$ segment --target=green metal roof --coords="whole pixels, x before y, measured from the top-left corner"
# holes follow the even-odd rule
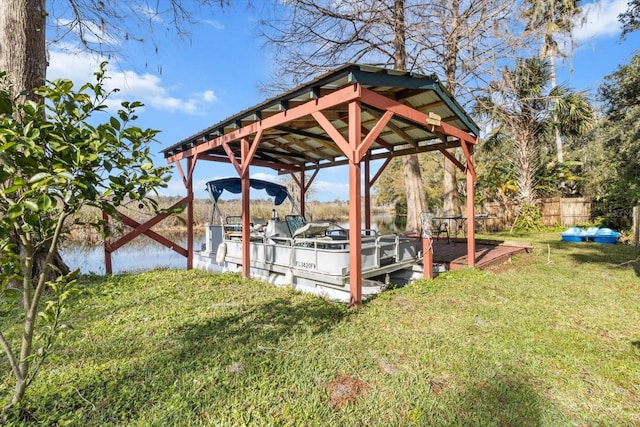
[[[370,90],[423,113],[433,113],[441,117],[442,121],[474,136],[479,135],[479,127],[440,83],[435,75],[428,76],[364,65],[346,64],[311,81],[236,114],[186,138],[164,150],[164,156],[168,158],[211,140],[299,105],[318,99],[327,94],[357,83]],[[311,116],[268,129],[264,132],[255,158],[276,164],[283,164],[306,169],[344,164],[344,155],[332,140]],[[442,136],[431,132],[427,126],[419,126],[400,117],[394,116],[371,148],[372,158],[382,158],[394,155],[397,148],[412,143],[421,151],[429,151],[452,147],[456,145],[442,140]],[[335,127],[346,137],[348,133],[348,121],[345,117],[346,105],[323,111]],[[376,124],[382,111],[362,103],[362,124],[364,133]],[[205,153],[213,158],[228,156],[222,147],[215,147]],[[239,146],[232,149],[239,153]]]

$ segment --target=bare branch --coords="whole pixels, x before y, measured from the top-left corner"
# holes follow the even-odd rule
[[[127,0],[123,1],[109,0],[50,0],[48,6],[49,20],[55,24],[55,33],[49,36],[51,43],[57,43],[75,35],[80,43],[88,50],[104,53],[117,52],[121,43],[131,40],[143,42],[158,29],[175,32],[179,37],[188,37],[190,33],[190,26],[198,22],[203,10],[228,5],[228,0],[199,0],[195,2],[180,0],[174,0],[150,2],[145,0]]]

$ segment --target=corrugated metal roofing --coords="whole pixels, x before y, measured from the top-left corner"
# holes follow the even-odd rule
[[[162,151],[169,162],[188,150],[287,110],[320,98],[328,94],[357,83],[383,96],[426,114],[431,113],[441,117],[441,121],[475,136],[479,134],[478,126],[474,122],[439,82],[435,75],[428,76],[364,65],[347,64],[307,83],[238,113],[195,134]],[[252,162],[262,161],[264,165],[272,164],[275,169],[311,169],[327,167],[346,163],[346,156],[312,116],[307,116],[293,119],[278,126],[265,129]],[[415,152],[436,150],[460,145],[458,140],[434,133],[426,124],[422,126],[398,116],[394,116],[370,148],[370,159],[409,154],[404,148],[411,146]],[[348,107],[346,103],[322,110],[323,114],[344,137],[348,139]],[[363,102],[361,119],[363,138],[378,121],[384,111]],[[214,146],[204,152],[209,160],[223,160],[229,156],[222,146]],[[238,140],[227,144],[239,160],[240,145]]]

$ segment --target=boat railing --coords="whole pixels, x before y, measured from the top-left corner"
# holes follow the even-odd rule
[[[283,235],[268,235],[263,231],[259,232],[252,230],[250,237],[252,244],[257,244],[255,255],[255,261],[286,266],[290,268],[314,271],[318,274],[340,275],[344,276],[349,274],[349,261],[351,245],[347,235],[329,233],[308,237],[303,233],[299,234],[294,237]],[[396,234],[387,234],[381,235],[375,230],[363,230],[361,241],[362,271],[367,272],[386,267],[399,263],[407,263],[415,261],[417,254],[415,239],[410,238]],[[228,254],[236,257],[240,255],[242,236],[241,231],[231,231],[224,233],[224,239],[229,243],[236,242],[228,248]]]

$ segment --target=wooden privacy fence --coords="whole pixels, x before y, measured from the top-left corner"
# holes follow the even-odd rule
[[[574,226],[591,222],[591,201],[586,198],[564,198],[556,197],[542,200],[542,221],[544,225],[549,226],[559,225],[566,226]]]
[[[591,222],[591,203],[590,199],[584,198],[564,198],[557,197],[544,199],[541,204],[542,216],[542,223],[547,226],[556,226],[554,225],[569,226],[582,225]],[[489,218],[485,222],[487,231],[493,231],[500,230],[511,227],[517,215],[517,207],[510,205],[505,205],[499,202],[487,202],[480,208],[478,213],[488,214]]]
[[[542,221],[545,226],[552,226],[559,225],[568,227],[585,225],[591,223],[591,201],[586,198],[564,198],[556,197],[544,199],[541,204],[542,214]],[[509,228],[513,223],[517,214],[517,208],[511,205],[505,205],[499,202],[488,202],[478,209],[477,213],[486,215],[487,217],[479,226],[483,228],[483,231],[494,231],[503,230]],[[631,234],[631,241],[636,247],[640,247],[640,205],[633,207],[633,214]]]

